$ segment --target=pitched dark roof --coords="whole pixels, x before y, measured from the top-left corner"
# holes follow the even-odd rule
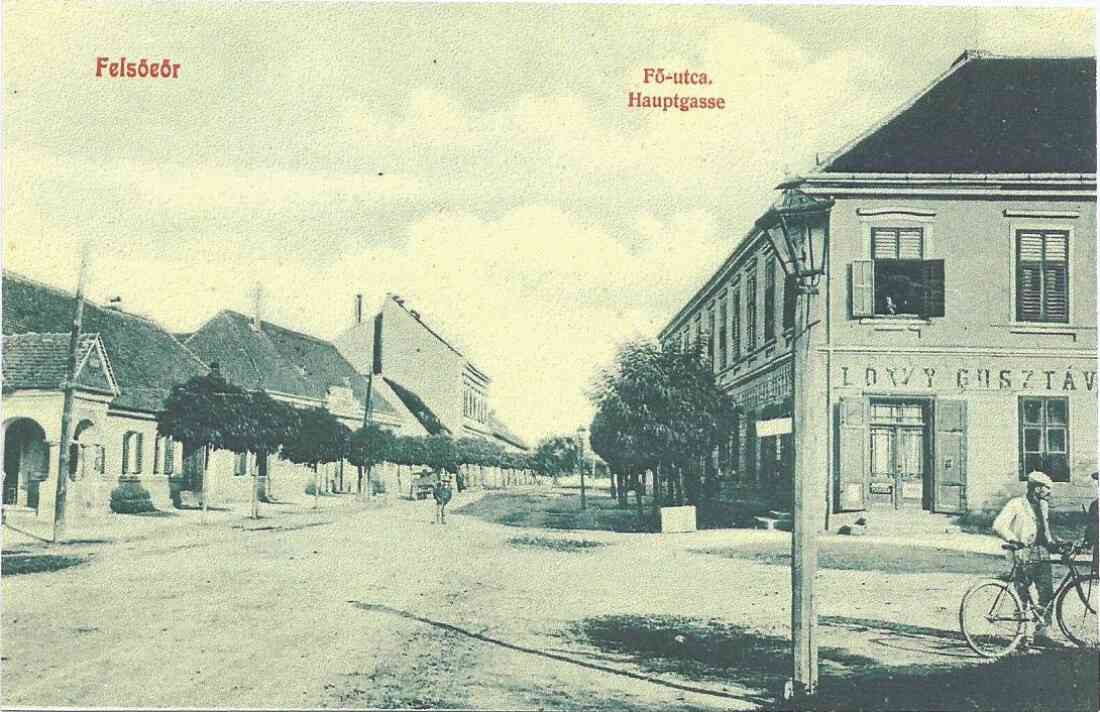
[[[401,418],[401,411],[398,410],[386,395],[387,387],[383,380],[380,378],[371,379],[372,393],[370,404],[371,413],[367,415],[380,414],[397,418]]]
[[[87,301],[83,313],[83,330],[89,333],[99,333],[121,393],[112,402],[113,406],[151,412],[159,411],[172,386],[207,372],[205,366],[166,330],[150,319],[105,308]],[[73,294],[43,284],[10,272],[5,272],[2,281],[2,329],[4,334],[18,334],[30,332],[68,334],[73,316]]]
[[[494,436],[519,448],[525,450],[530,449],[530,446],[520,437],[512,432],[493,412],[488,415],[490,427]]]
[[[1096,58],[1008,58],[968,52],[962,56],[956,66],[913,102],[830,159],[823,168],[824,172],[859,173],[1096,173]]]
[[[70,334],[49,334],[27,333],[3,336],[2,359],[3,388],[5,392],[23,389],[40,389],[55,390],[61,388],[67,376]],[[83,333],[79,344],[76,382],[81,389],[114,395],[110,366],[100,357],[97,346],[98,334]]]
[[[405,407],[411,412],[430,435],[445,434],[450,434],[450,431],[416,393],[388,378],[383,377],[383,379],[400,399]]]
[[[223,310],[188,338],[185,345],[207,363],[217,362],[223,376],[234,383],[248,389],[263,389],[313,399],[325,400],[330,386],[349,386],[359,403],[365,403],[368,383],[338,351],[332,343],[267,322],[262,322],[259,332],[253,329],[252,318],[235,311]]]

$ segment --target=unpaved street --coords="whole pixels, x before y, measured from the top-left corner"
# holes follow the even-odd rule
[[[128,544],[71,544],[65,554],[92,555],[82,564],[54,572],[3,577],[3,703],[7,706],[437,707],[551,709],[747,709],[773,706],[788,672],[788,568],[780,563],[702,553],[693,545],[718,542],[712,533],[674,537],[587,532],[583,535],[503,527],[454,513],[446,526],[433,525],[431,503],[399,501],[382,508],[347,509],[298,518],[281,528],[180,530],[169,537]],[[908,573],[824,569],[820,577],[822,685],[963,672],[977,677],[958,693],[959,709],[970,709],[974,690],[983,688],[983,668],[956,636],[956,608],[962,592],[976,575],[956,572]],[[774,543],[781,533],[740,531],[722,535],[734,548]],[[568,547],[563,540],[594,542],[589,547]]]

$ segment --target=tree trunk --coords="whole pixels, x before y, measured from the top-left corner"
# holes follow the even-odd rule
[[[256,521],[259,517],[258,510],[259,480],[258,463],[252,474],[251,510],[251,518]]]
[[[317,463],[312,465],[314,473],[314,487],[315,491],[313,508],[315,509],[319,507],[319,493],[320,489],[319,470]]]
[[[643,527],[645,522],[644,517],[644,510],[643,503],[641,477],[644,477],[644,474],[638,473],[634,473],[631,478],[634,485],[634,489],[638,514],[639,528]]]
[[[204,525],[207,521],[208,501],[208,491],[209,445],[204,445],[202,456],[202,512],[200,522]]]

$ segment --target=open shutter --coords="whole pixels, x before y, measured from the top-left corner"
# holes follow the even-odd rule
[[[123,437],[122,468],[122,474],[124,475],[129,474],[130,458],[130,453],[132,434],[127,432]]]
[[[143,455],[143,434],[137,433],[135,436],[135,442],[134,447],[136,448],[135,457],[135,466],[134,473],[142,473]]]
[[[153,470],[153,474],[159,474],[161,471],[161,460],[162,444],[163,438],[157,435],[154,439]]]
[[[924,285],[923,314],[926,318],[939,317],[945,316],[945,287],[944,260],[928,260],[923,262],[923,281]]]
[[[935,405],[935,464],[934,475],[936,479],[934,509],[938,512],[960,513],[966,511],[966,462],[967,402],[960,400],[946,400],[938,399]]]
[[[874,262],[870,260],[858,260],[852,262],[850,268],[850,292],[852,317],[868,317],[874,315]]]
[[[866,425],[865,400],[861,397],[840,398],[838,405],[838,462],[837,481],[838,485],[837,502],[838,511],[857,511],[865,509],[866,455],[868,439]]]

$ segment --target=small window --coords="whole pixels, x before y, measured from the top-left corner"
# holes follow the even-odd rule
[[[727,340],[727,329],[728,311],[724,293],[719,301],[718,334],[718,365],[720,370],[725,369],[728,363]]]
[[[707,344],[707,350],[710,368],[714,370],[716,362],[716,336],[715,332],[716,322],[714,306],[713,303],[708,311]]]
[[[1047,473],[1054,481],[1069,482],[1068,398],[1055,397],[1026,397],[1019,400],[1019,417],[1020,479],[1025,480],[1029,472],[1037,470]]]
[[[1068,323],[1068,259],[1068,230],[1020,230],[1016,236],[1016,319],[1020,321]]]
[[[163,473],[167,475],[175,474],[175,441],[173,437],[169,436],[164,438],[164,449]]]
[[[783,296],[783,327],[784,331],[793,331],[795,324],[795,312],[797,301],[797,284],[794,275],[784,277]]]
[[[740,358],[741,308],[740,288],[736,288],[732,290],[731,304],[730,350],[732,359],[735,363]]]
[[[775,258],[769,257],[766,262],[765,271],[764,314],[764,340],[772,340],[777,337],[775,312],[776,300],[776,263]]]
[[[242,452],[240,453],[235,453],[234,458],[234,476],[243,476],[248,474],[248,452]]]
[[[852,263],[851,280],[851,307],[853,317],[943,317],[945,310],[944,260],[925,260],[926,250],[923,227],[892,228],[877,227],[871,229],[871,260],[862,260]]]
[[[142,471],[142,450],[143,438],[142,434],[134,431],[130,431],[124,434],[123,439],[122,475],[135,474],[140,474]]]
[[[873,228],[872,233],[872,258],[875,264],[875,314],[880,315],[920,315],[923,311],[924,288],[923,281],[923,259],[924,255],[923,232],[922,228]]]
[[[755,271],[747,276],[745,284],[746,320],[746,328],[745,341],[747,354],[751,354],[756,350],[757,342],[757,281]]]

